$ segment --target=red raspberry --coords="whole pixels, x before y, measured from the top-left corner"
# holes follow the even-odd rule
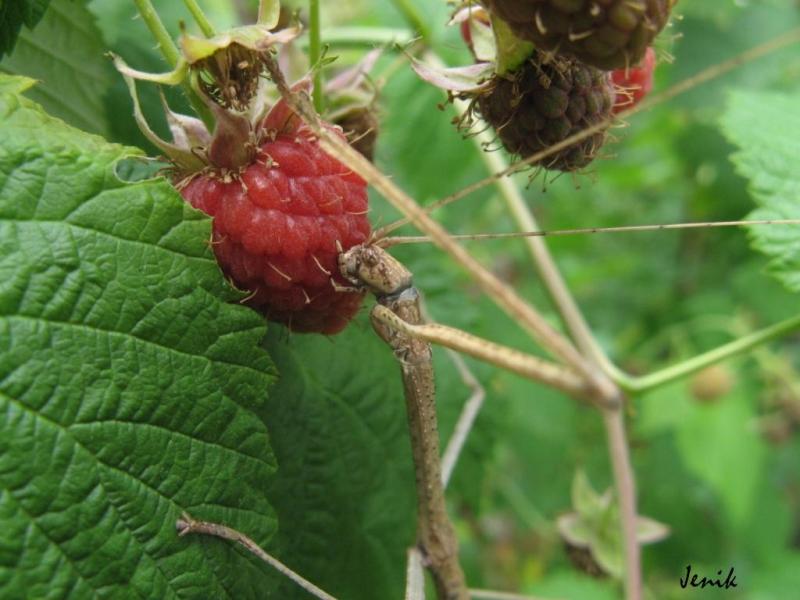
[[[652,89],[654,73],[656,62],[656,54],[652,47],[648,47],[645,55],[638,65],[628,69],[619,69],[612,71],[611,76],[613,82],[618,89],[615,103],[612,110],[616,114],[637,105]]]
[[[342,330],[359,309],[363,293],[336,290],[333,284],[348,285],[338,272],[337,259],[339,252],[366,241],[371,232],[367,215],[367,187],[364,181],[337,160],[323,151],[309,129],[286,108],[285,104],[279,103],[260,127],[274,136],[260,146],[253,162],[241,170],[239,176],[228,181],[213,173],[196,175],[181,190],[183,197],[192,205],[213,217],[213,247],[221,268],[237,287],[250,292],[247,304],[260,311],[269,319],[287,324],[293,331],[332,334]]]

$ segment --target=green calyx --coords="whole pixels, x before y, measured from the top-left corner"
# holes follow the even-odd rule
[[[557,520],[557,528],[564,541],[572,547],[587,551],[600,570],[618,579],[623,578],[624,568],[619,510],[610,489],[601,494],[594,490],[584,472],[579,470],[575,475],[572,487],[572,501],[574,511],[560,516]],[[639,516],[636,521],[636,531],[637,539],[640,544],[656,543],[670,535],[668,527],[650,518]]]
[[[517,37],[506,22],[492,14],[491,20],[496,46],[495,69],[495,74],[500,75],[514,71],[528,59],[534,51],[534,44]]]
[[[262,0],[259,10],[259,20],[256,24],[239,27],[205,38],[183,33],[180,40],[180,55],[174,63],[174,70],[164,73],[148,73],[132,69],[119,56],[113,56],[115,66],[125,79],[134,105],[134,117],[142,133],[172,161],[180,175],[190,174],[209,167],[217,169],[235,171],[251,161],[255,151],[258,124],[269,108],[271,98],[263,89],[267,82],[264,76],[267,58],[276,45],[288,43],[300,34],[299,26],[272,31],[278,22],[280,7],[278,0]],[[164,110],[172,135],[172,142],[160,139],[147,123],[141,110],[136,87],[136,80],[171,86],[184,85],[195,109],[203,119],[173,113],[164,101]]]

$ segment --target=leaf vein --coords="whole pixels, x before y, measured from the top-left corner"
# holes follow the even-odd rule
[[[36,322],[42,322],[57,326],[80,329],[95,332],[103,333],[111,337],[117,336],[132,339],[165,351],[205,361],[209,364],[217,364],[224,365],[256,374],[259,378],[263,377],[263,373],[255,368],[248,366],[218,359],[212,359],[200,354],[196,354],[170,347],[152,340],[136,336],[130,333],[101,328],[84,324],[59,321],[43,317],[36,317],[24,315],[7,315],[3,318],[10,321],[15,320],[24,320]],[[241,333],[256,329],[256,327],[245,329],[236,332]]]

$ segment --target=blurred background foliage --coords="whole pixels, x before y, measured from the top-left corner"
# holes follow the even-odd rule
[[[800,337],[794,336],[637,399],[629,411],[630,436],[642,513],[671,527],[669,538],[644,550],[646,584],[650,598],[794,598],[800,585],[800,374]],[[282,375],[264,412],[281,469],[270,490],[282,531],[272,551],[319,585],[342,598],[398,598],[402,595],[405,549],[413,538],[413,485],[400,384],[392,358],[370,331],[365,312],[347,332],[333,339],[295,335],[273,325],[266,343]],[[596,412],[554,392],[494,368],[468,360],[486,390],[487,399],[449,493],[470,585],[561,598],[602,599],[620,597],[617,583],[584,575],[573,566],[555,528],[555,517],[571,510],[570,485],[578,468],[601,490],[611,485],[603,426]],[[630,373],[646,373],[795,314],[798,299],[765,273],[766,258],[750,250],[744,230],[732,228],[578,236],[552,239],[549,244],[592,328],[611,357]],[[718,121],[730,90],[798,90],[800,51],[794,46],[773,53],[635,117],[612,132],[615,139],[586,173],[549,180],[516,177],[544,229],[741,219],[754,208],[745,180],[735,173]],[[475,145],[453,129],[453,108],[439,109],[445,95],[418,80],[399,53],[389,47],[380,62],[375,79],[388,76],[381,93],[377,164],[424,205],[487,175]],[[56,0],[38,28],[22,34],[17,50],[1,67],[14,72],[15,60],[41,66],[38,102],[72,123],[116,141],[149,149],[133,124],[125,86],[99,51],[67,58],[79,62],[93,92],[55,80],[45,58],[36,56],[36,35],[72,10],[89,11],[96,19],[82,21],[134,67],[154,71],[166,70],[132,4],[125,2]],[[795,0],[680,0],[674,25],[660,37],[656,92],[800,25],[800,8]],[[393,253],[412,269],[434,319],[530,351],[536,351],[517,326],[478,293],[468,277],[430,245],[400,246]],[[468,242],[470,250],[557,322],[521,241]],[[451,232],[513,231],[515,226],[491,187],[435,213]],[[321,3],[326,28],[370,27],[376,35],[408,27],[391,0],[339,0]],[[411,0],[426,18],[433,47],[451,66],[470,62],[457,30],[444,27],[450,10],[442,1]],[[443,439],[447,438],[468,391],[444,352],[436,352]],[[739,587],[721,592],[682,590],[677,584],[689,563],[702,574],[735,567]],[[219,29],[252,18],[255,2],[201,1]],[[193,29],[180,1],[162,0],[154,3],[176,36],[180,19]],[[333,69],[355,62],[369,46],[332,45]],[[381,198],[373,197],[372,218],[376,227],[399,216]],[[157,121],[158,96],[153,88],[143,93],[146,112]],[[176,92],[169,101],[180,109],[183,99]],[[280,597],[302,597],[291,586]]]

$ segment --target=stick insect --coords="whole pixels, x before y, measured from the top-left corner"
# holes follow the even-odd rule
[[[444,480],[435,425],[419,426],[425,418],[418,408],[424,403],[430,417],[433,385],[429,343],[446,346],[559,389],[596,406],[604,419],[619,502],[625,554],[626,598],[636,600],[642,597],[640,558],[635,529],[636,496],[623,419],[626,392],[647,390],[656,378],[625,379],[607,359],[593,337],[542,240],[548,236],[625,231],[645,231],[740,225],[744,222],[699,223],[541,231],[514,184],[504,177],[520,168],[521,163],[509,166],[498,153],[488,154],[485,159],[493,175],[424,209],[344,142],[320,127],[308,99],[291,94],[276,65],[272,64],[269,72],[286,99],[317,134],[323,148],[354,170],[405,215],[404,219],[380,230],[372,245],[358,247],[342,257],[343,272],[355,285],[367,286],[379,300],[371,315],[377,331],[397,354],[403,373],[408,405],[419,412],[410,418],[412,441],[417,474],[420,548],[409,553],[409,580],[419,596],[419,564],[431,567],[440,598],[467,598],[469,593],[455,557],[451,524],[444,508]],[[547,361],[443,325],[422,322],[418,294],[411,284],[410,272],[382,250],[401,243],[433,242],[472,275],[479,287],[524,328],[551,356]],[[551,327],[540,313],[477,261],[429,215],[432,210],[447,205],[492,182],[498,186],[522,232],[502,235],[524,237],[544,283],[562,313],[569,337]],[[773,50],[800,40],[800,32],[794,31],[706,71],[628,112],[630,116]],[[744,352],[779,334],[800,327],[800,318],[793,318],[697,357],[671,376],[688,374],[740,352]],[[419,237],[392,238],[387,235],[408,221],[426,234]],[[591,128],[528,160],[534,162],[595,132]],[[745,222],[749,224],[798,225],[797,219]],[[490,239],[498,234],[479,234],[468,239]],[[468,417],[474,418],[474,404]]]

